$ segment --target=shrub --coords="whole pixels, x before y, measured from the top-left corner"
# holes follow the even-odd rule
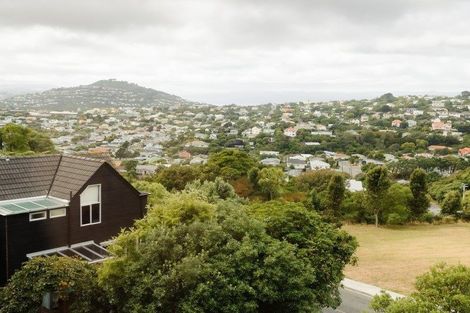
[[[435,219],[435,215],[429,212],[426,212],[419,217],[419,221],[425,223],[429,223],[429,224],[433,223],[434,219]]]
[[[405,216],[403,216],[397,213],[392,213],[388,215],[387,220],[387,224],[390,225],[404,225],[407,221],[407,217]]]

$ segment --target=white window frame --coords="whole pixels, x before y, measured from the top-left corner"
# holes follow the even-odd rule
[[[35,211],[37,212],[33,212],[29,213],[29,221],[31,222],[43,220],[47,219],[47,211]],[[37,218],[33,218],[32,215],[37,214],[39,213],[43,213],[43,217]]]
[[[55,208],[57,209],[53,209],[49,210],[49,218],[52,219],[56,218],[65,217],[67,214],[67,209],[65,208]],[[51,216],[53,215],[51,214],[53,211],[57,211],[59,210],[64,210],[64,213],[60,215]]]
[[[82,227],[100,224],[102,220],[101,215],[101,204],[102,200],[101,191],[101,184],[93,184],[87,186],[82,193],[89,187],[93,187],[98,186],[98,194],[99,202],[97,203],[82,204],[81,201],[81,194],[80,197],[80,226]],[[82,222],[82,208],[85,206],[90,206],[90,223],[84,224]],[[94,204],[98,204],[99,206],[99,221],[93,223],[92,220],[92,212],[93,214],[92,205]]]

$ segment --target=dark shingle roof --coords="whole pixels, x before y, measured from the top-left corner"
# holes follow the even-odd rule
[[[0,201],[23,198],[49,195],[67,200],[71,191],[74,195],[104,162],[99,160],[89,159],[76,157],[55,155],[48,156],[25,157],[11,158],[0,158]]]

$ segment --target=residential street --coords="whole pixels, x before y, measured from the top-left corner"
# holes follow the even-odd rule
[[[335,310],[333,309],[324,309],[322,313],[354,313],[373,312],[368,307],[371,297],[362,293],[348,289],[341,289],[342,301],[342,305]]]

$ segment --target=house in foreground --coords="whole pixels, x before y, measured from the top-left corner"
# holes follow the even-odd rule
[[[132,226],[134,220],[144,217],[147,198],[147,194],[141,193],[131,185],[108,163],[100,160],[57,155],[31,157],[0,158],[0,286],[4,284],[21,265],[24,261],[37,256],[55,255],[76,257],[92,262],[100,262],[109,255],[104,247],[111,238],[119,233],[121,229]]]

